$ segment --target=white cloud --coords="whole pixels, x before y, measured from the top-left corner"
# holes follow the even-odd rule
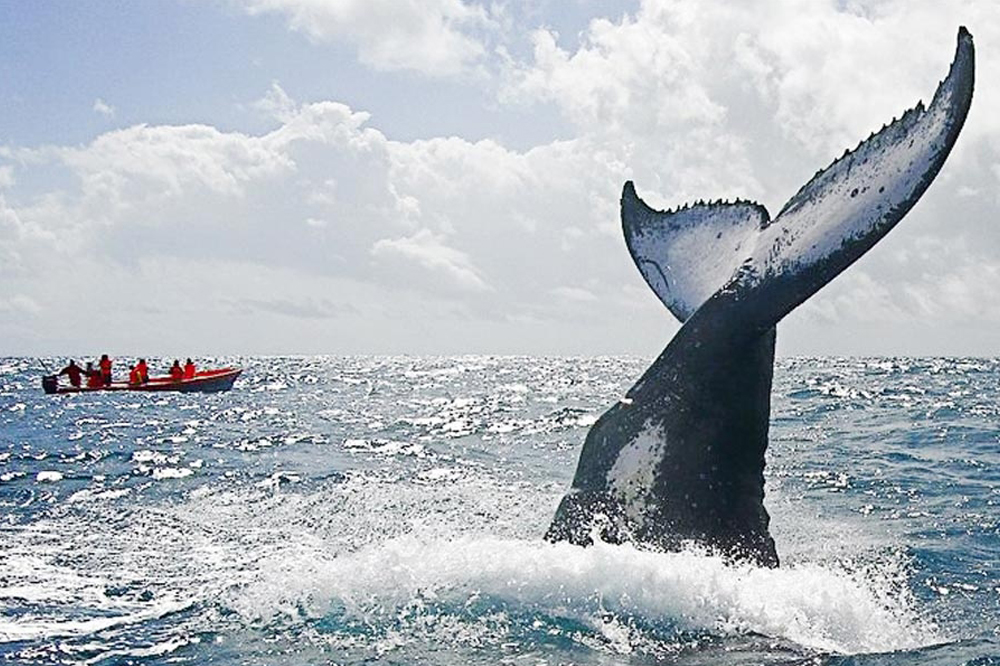
[[[470,31],[489,24],[487,12],[479,5],[458,0],[241,0],[241,4],[252,14],[268,12],[285,15],[291,28],[306,33],[311,39],[328,41],[341,40],[356,45],[360,62],[379,70],[414,70],[428,75],[444,76],[457,74],[478,60],[484,53],[484,46]]]
[[[111,197],[113,202],[135,197],[126,190],[155,194],[182,195],[192,187],[203,187],[222,194],[242,196],[245,184],[262,176],[290,168],[288,158],[265,140],[236,133],[223,133],[213,127],[201,125],[151,127],[140,125],[104,134],[84,149],[68,149],[61,151],[61,159],[85,181],[84,187],[91,194]]]
[[[445,275],[450,283],[459,289],[471,291],[486,291],[490,289],[466,254],[446,245],[444,239],[423,228],[412,236],[395,239],[383,239],[376,242],[372,249],[372,254],[378,258],[389,259],[393,258],[415,263],[427,270]]]
[[[626,263],[604,261],[610,250],[621,251],[616,218],[622,162],[589,141],[557,142],[519,153],[490,140],[471,142],[455,137],[409,142],[392,141],[368,125],[368,116],[331,101],[300,105],[284,96],[278,128],[258,136],[205,126],[140,126],[104,133],[86,146],[14,151],[31,174],[67,170],[59,186],[4,209],[10,234],[0,237],[0,249],[19,253],[22,270],[12,285],[57,312],[73,301],[92,302],[97,294],[115,295],[104,307],[148,293],[188,294],[185,309],[209,323],[231,311],[295,315],[341,311],[325,307],[323,297],[301,286],[310,277],[321,285],[333,278],[379,290],[380,306],[396,313],[409,301],[449,321],[514,321],[525,317],[549,323],[565,315],[578,299],[552,297],[551,290],[561,284],[580,284],[593,294],[617,293],[624,282],[638,279]],[[283,284],[265,284],[249,279],[238,285],[211,270],[235,264],[279,276]],[[178,275],[152,273],[149,267],[177,265]],[[565,228],[579,228],[567,242]],[[119,275],[111,282],[96,276]]]
[[[26,268],[23,256],[25,252],[36,245],[37,234],[32,234],[30,230],[26,228],[17,211],[9,205],[3,193],[0,191],[0,276],[6,277],[23,274]]]
[[[657,352],[675,326],[632,266],[621,236],[618,208],[622,181],[631,178],[654,206],[677,205],[693,199],[745,196],[777,209],[814,170],[932,89],[952,54],[955,17],[983,3],[906,4],[888,0],[859,15],[855,3],[819,3],[806,10],[767,0],[746,9],[727,3],[646,1],[634,15],[592,21],[574,44],[546,29],[534,30],[531,52],[522,61],[508,52],[497,64],[474,35],[488,20],[476,5],[444,1],[425,4],[426,16],[408,18],[414,4],[262,0],[244,3],[252,12],[277,12],[315,39],[351,40],[374,67],[453,73],[476,64],[506,68],[498,85],[503,105],[549,105],[563,115],[570,133],[517,151],[497,139],[468,140],[458,136],[402,141],[386,135],[368,114],[332,100],[299,104],[275,81],[256,107],[273,121],[269,132],[226,131],[209,125],[135,126],[101,134],[83,146],[0,147],[0,228],[0,270],[8,292],[34,301],[39,330],[67,330],[61,316],[83,302],[157,330],[176,313],[198,325],[189,334],[221,339],[233,319],[258,327],[233,339],[249,351],[317,350],[469,352],[467,339],[481,340],[480,350]],[[805,306],[786,335],[813,325],[834,346],[851,326],[944,321],[1000,321],[1000,230],[995,228],[1000,133],[990,85],[1000,66],[987,44],[1000,42],[1000,21],[979,10],[981,25],[968,21],[980,48],[979,89],[958,153],[899,231]],[[31,331],[18,333],[9,303],[0,318],[0,338],[31,341]],[[415,326],[428,333],[418,341],[397,331]],[[441,37],[441,52],[425,49],[427,36]],[[392,8],[400,20],[375,20]]]
[[[530,66],[514,72],[506,94],[513,96],[524,95],[558,103],[575,123],[591,131],[619,131],[626,127],[638,132],[667,127],[720,122],[725,110],[711,99],[698,80],[699,63],[685,47],[684,39],[670,31],[670,25],[658,25],[641,15],[636,19],[627,16],[618,24],[603,20],[595,21],[585,35],[585,42],[573,55],[558,47],[555,33],[544,29],[533,32],[534,59]]]
[[[114,118],[116,111],[114,107],[110,105],[100,98],[96,98],[91,109],[108,119]]]
[[[551,289],[551,292],[556,298],[583,303],[589,303],[596,302],[598,299],[591,291],[577,287],[562,286]]]
[[[534,32],[534,52],[527,61],[509,60],[501,95],[509,103],[553,105],[587,139],[618,159],[648,201],[663,208],[699,198],[743,196],[763,201],[773,213],[813,173],[903,110],[930,96],[954,52],[957,27],[966,23],[976,38],[978,86],[972,112],[957,149],[932,189],[883,247],[912,250],[919,242],[913,232],[938,240],[976,238],[965,247],[922,257],[922,264],[903,267],[888,260],[889,251],[881,247],[807,303],[787,330],[798,331],[801,321],[826,322],[825,343],[836,349],[839,328],[853,323],[991,321],[997,308],[1000,233],[987,222],[996,217],[1000,197],[969,196],[976,192],[995,192],[1000,160],[1000,100],[985,83],[1000,71],[1000,59],[989,45],[1000,42],[1000,22],[984,1],[841,3],[790,3],[772,0],[749,4],[645,0],[637,12],[615,20],[595,19],[580,36],[579,45],[568,49],[551,29]],[[566,226],[564,246],[573,242],[577,225]]]
[[[615,147],[635,174],[639,188],[645,186],[676,203],[692,197],[742,196],[767,199],[768,206],[780,206],[807,176],[933,91],[953,52],[958,24],[968,24],[977,40],[979,80],[985,82],[984,72],[1000,71],[1000,54],[988,45],[1000,41],[1000,26],[989,0],[948,0],[944,2],[807,3],[766,0],[749,4],[715,1],[685,2],[644,0],[636,13],[616,20],[593,19],[574,50],[560,47],[557,34],[547,29],[534,31],[534,53],[528,61],[509,60],[501,93],[506,102],[554,104],[582,133]],[[1000,94],[981,84],[966,133],[979,142],[983,134],[1000,137],[1000,115],[977,110],[1000,106]]]
[[[16,294],[8,298],[0,299],[0,312],[11,313],[16,316],[25,314],[32,315],[36,315],[43,310],[32,298],[22,294]]]
[[[800,320],[828,324],[877,323],[895,323],[907,328],[933,326],[933,322],[945,322],[960,326],[979,322],[1000,323],[1000,257],[981,248],[971,248],[963,236],[944,238],[936,236],[919,236],[908,239],[906,247],[876,266],[877,276],[863,269],[852,269],[823,290],[822,297],[809,300],[801,307]]]
[[[293,117],[297,109],[297,104],[289,96],[277,81],[273,81],[270,88],[264,97],[253,104],[253,107],[264,113],[268,116],[283,122],[286,122]]]
[[[725,37],[716,39],[709,34],[707,21],[702,25],[686,14],[683,3],[660,4],[646,1],[636,16],[626,15],[616,22],[603,19],[594,20],[581,36],[580,46],[573,52],[558,46],[557,35],[548,29],[533,32],[533,57],[528,63],[512,63],[506,71],[500,97],[510,103],[553,103],[581,134],[596,143],[613,160],[626,167],[641,189],[650,190],[676,203],[697,196],[759,196],[763,190],[752,171],[746,138],[732,123],[732,101],[726,91],[731,47]],[[716,25],[720,31],[727,32],[724,23]]]
[[[849,272],[825,289],[824,297],[810,299],[801,306],[800,318],[826,324],[837,324],[852,321],[879,322],[909,320],[917,313],[912,310],[913,300],[909,299],[910,308],[901,307],[898,296],[899,288],[907,289],[910,285],[896,285],[897,289],[894,291],[891,284],[880,282],[865,271],[856,269]]]

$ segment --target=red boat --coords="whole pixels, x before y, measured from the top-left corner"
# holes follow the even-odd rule
[[[89,387],[59,386],[57,375],[51,375],[42,377],[42,388],[49,394],[80,393],[110,391],[170,391],[193,392],[211,392],[226,391],[232,388],[233,384],[242,371],[242,368],[224,368],[220,369],[198,371],[192,378],[174,380],[169,377],[152,377],[144,384],[132,384],[125,382],[112,382],[109,386]]]

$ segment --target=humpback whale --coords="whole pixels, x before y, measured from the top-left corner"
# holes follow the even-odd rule
[[[625,183],[621,199],[621,217],[627,248],[644,279],[682,326],[656,360],[625,395],[595,422],[585,439],[571,488],[559,504],[545,539],[589,546],[594,539],[673,551],[695,542],[728,558],[776,568],[779,562],[764,503],[764,478],[776,329],[781,319],[867,252],[910,210],[937,175],[959,134],[971,104],[974,76],[974,49],[971,34],[962,26],[951,68],[926,108],[922,101],[814,176],[784,206],[773,220],[763,206],[748,201],[699,203],[668,211],[653,210],[639,198],[631,181]]]

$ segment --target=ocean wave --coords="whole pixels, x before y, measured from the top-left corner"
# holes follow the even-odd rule
[[[644,359],[430,358],[243,359],[247,389],[205,396],[43,396],[37,385],[38,362],[7,360],[0,429],[0,659],[26,664],[190,661],[238,664],[364,663],[384,658],[402,663],[604,663],[664,661],[704,664],[815,663],[828,664],[990,663],[1000,629],[1000,534],[997,529],[1000,410],[1000,365],[989,359],[785,359],[776,368],[765,502],[784,566],[776,571],[733,565],[698,550],[664,554],[605,544],[586,549],[544,542],[542,534],[571,478],[587,429],[645,367]]]
[[[500,607],[504,613],[552,627],[583,625],[595,636],[607,631],[610,620],[632,628],[628,646],[618,647],[629,652],[660,643],[679,644],[701,634],[724,635],[758,634],[791,641],[809,650],[847,654],[884,652],[930,645],[946,639],[935,624],[921,618],[898,573],[902,564],[898,558],[869,562],[860,567],[801,564],[775,570],[728,564],[720,558],[695,550],[665,554],[600,543],[586,550],[570,545],[479,536],[463,536],[441,541],[409,535],[366,547],[358,552],[332,557],[321,552],[284,552],[261,563],[259,577],[225,602],[250,623],[316,619],[334,615],[345,629],[355,620],[377,635],[411,629],[423,640],[427,625],[442,622],[442,633],[434,638],[447,644],[456,623],[474,626],[489,621]]]

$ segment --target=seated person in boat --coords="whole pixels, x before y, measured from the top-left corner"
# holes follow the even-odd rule
[[[112,379],[112,362],[106,353],[101,356],[99,363],[100,373],[104,386],[110,386]]]
[[[173,381],[179,381],[183,379],[184,375],[184,371],[180,366],[178,360],[175,360],[172,366],[169,371],[170,377]]]
[[[148,383],[148,367],[146,362],[144,358],[140,358],[135,368],[139,375],[140,379],[140,383]]]
[[[87,379],[87,388],[100,388],[104,387],[104,380],[101,372],[93,367],[93,363],[88,362],[86,366],[85,372]]]
[[[184,372],[184,379],[190,379],[194,378],[195,372],[195,365],[190,358],[188,358],[183,368]]]
[[[58,376],[67,375],[72,386],[79,388],[81,385],[81,378],[83,374],[83,369],[76,365],[75,360],[70,360],[69,364],[58,373]]]
[[[129,380],[129,384],[133,386],[141,385],[143,382],[141,373],[140,373],[138,365],[134,365],[130,367]]]

